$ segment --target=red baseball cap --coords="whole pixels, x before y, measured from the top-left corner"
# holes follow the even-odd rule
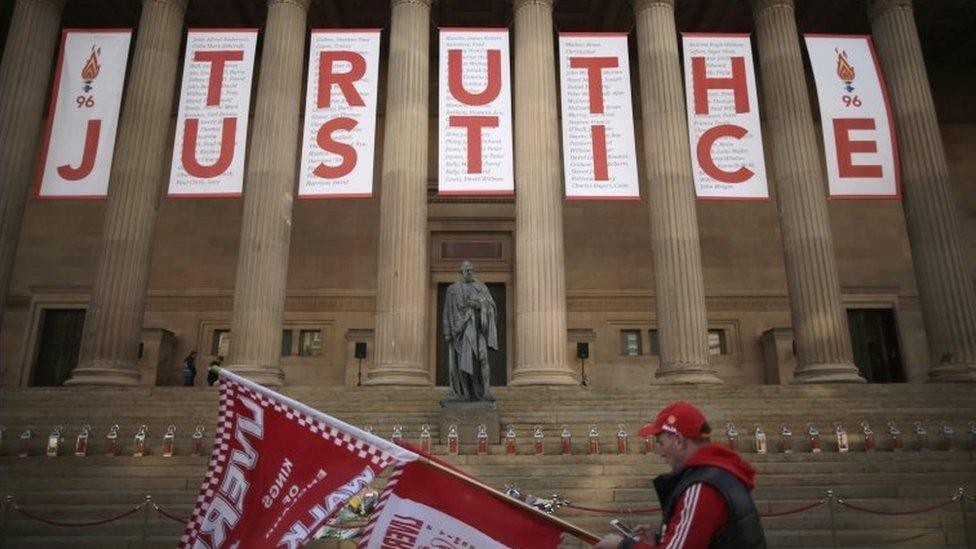
[[[678,433],[687,438],[696,439],[708,438],[710,433],[702,433],[702,428],[706,423],[706,419],[700,409],[685,401],[680,401],[669,405],[660,412],[654,422],[645,425],[638,430],[638,436],[645,439],[663,432]]]

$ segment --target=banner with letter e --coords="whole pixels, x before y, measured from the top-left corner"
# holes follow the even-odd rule
[[[805,40],[816,85],[821,118],[829,193],[832,199],[900,199],[900,173],[895,128],[887,93],[870,36],[805,34]]]

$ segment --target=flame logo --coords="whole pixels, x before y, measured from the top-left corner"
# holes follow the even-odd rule
[[[98,56],[100,53],[100,48],[93,45],[90,55],[86,61],[81,73],[82,79],[89,83],[97,77],[100,70],[100,65],[98,60]]]
[[[854,68],[848,60],[848,56],[846,51],[839,51],[835,49],[838,54],[836,71],[839,78],[845,82],[847,91],[850,92],[854,90],[853,86],[851,84],[856,76]]]

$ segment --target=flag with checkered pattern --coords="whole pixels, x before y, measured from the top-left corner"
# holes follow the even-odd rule
[[[367,486],[387,467],[396,462],[409,462],[416,458],[416,454],[225,370],[221,370],[219,412],[214,448],[195,508],[179,545],[184,548],[232,548],[301,547],[354,495]]]

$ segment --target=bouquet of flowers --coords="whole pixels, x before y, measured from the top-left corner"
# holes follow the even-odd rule
[[[349,540],[359,536],[374,511],[379,495],[377,491],[370,487],[367,487],[351,498],[348,502],[316,535],[316,539],[332,539]]]

